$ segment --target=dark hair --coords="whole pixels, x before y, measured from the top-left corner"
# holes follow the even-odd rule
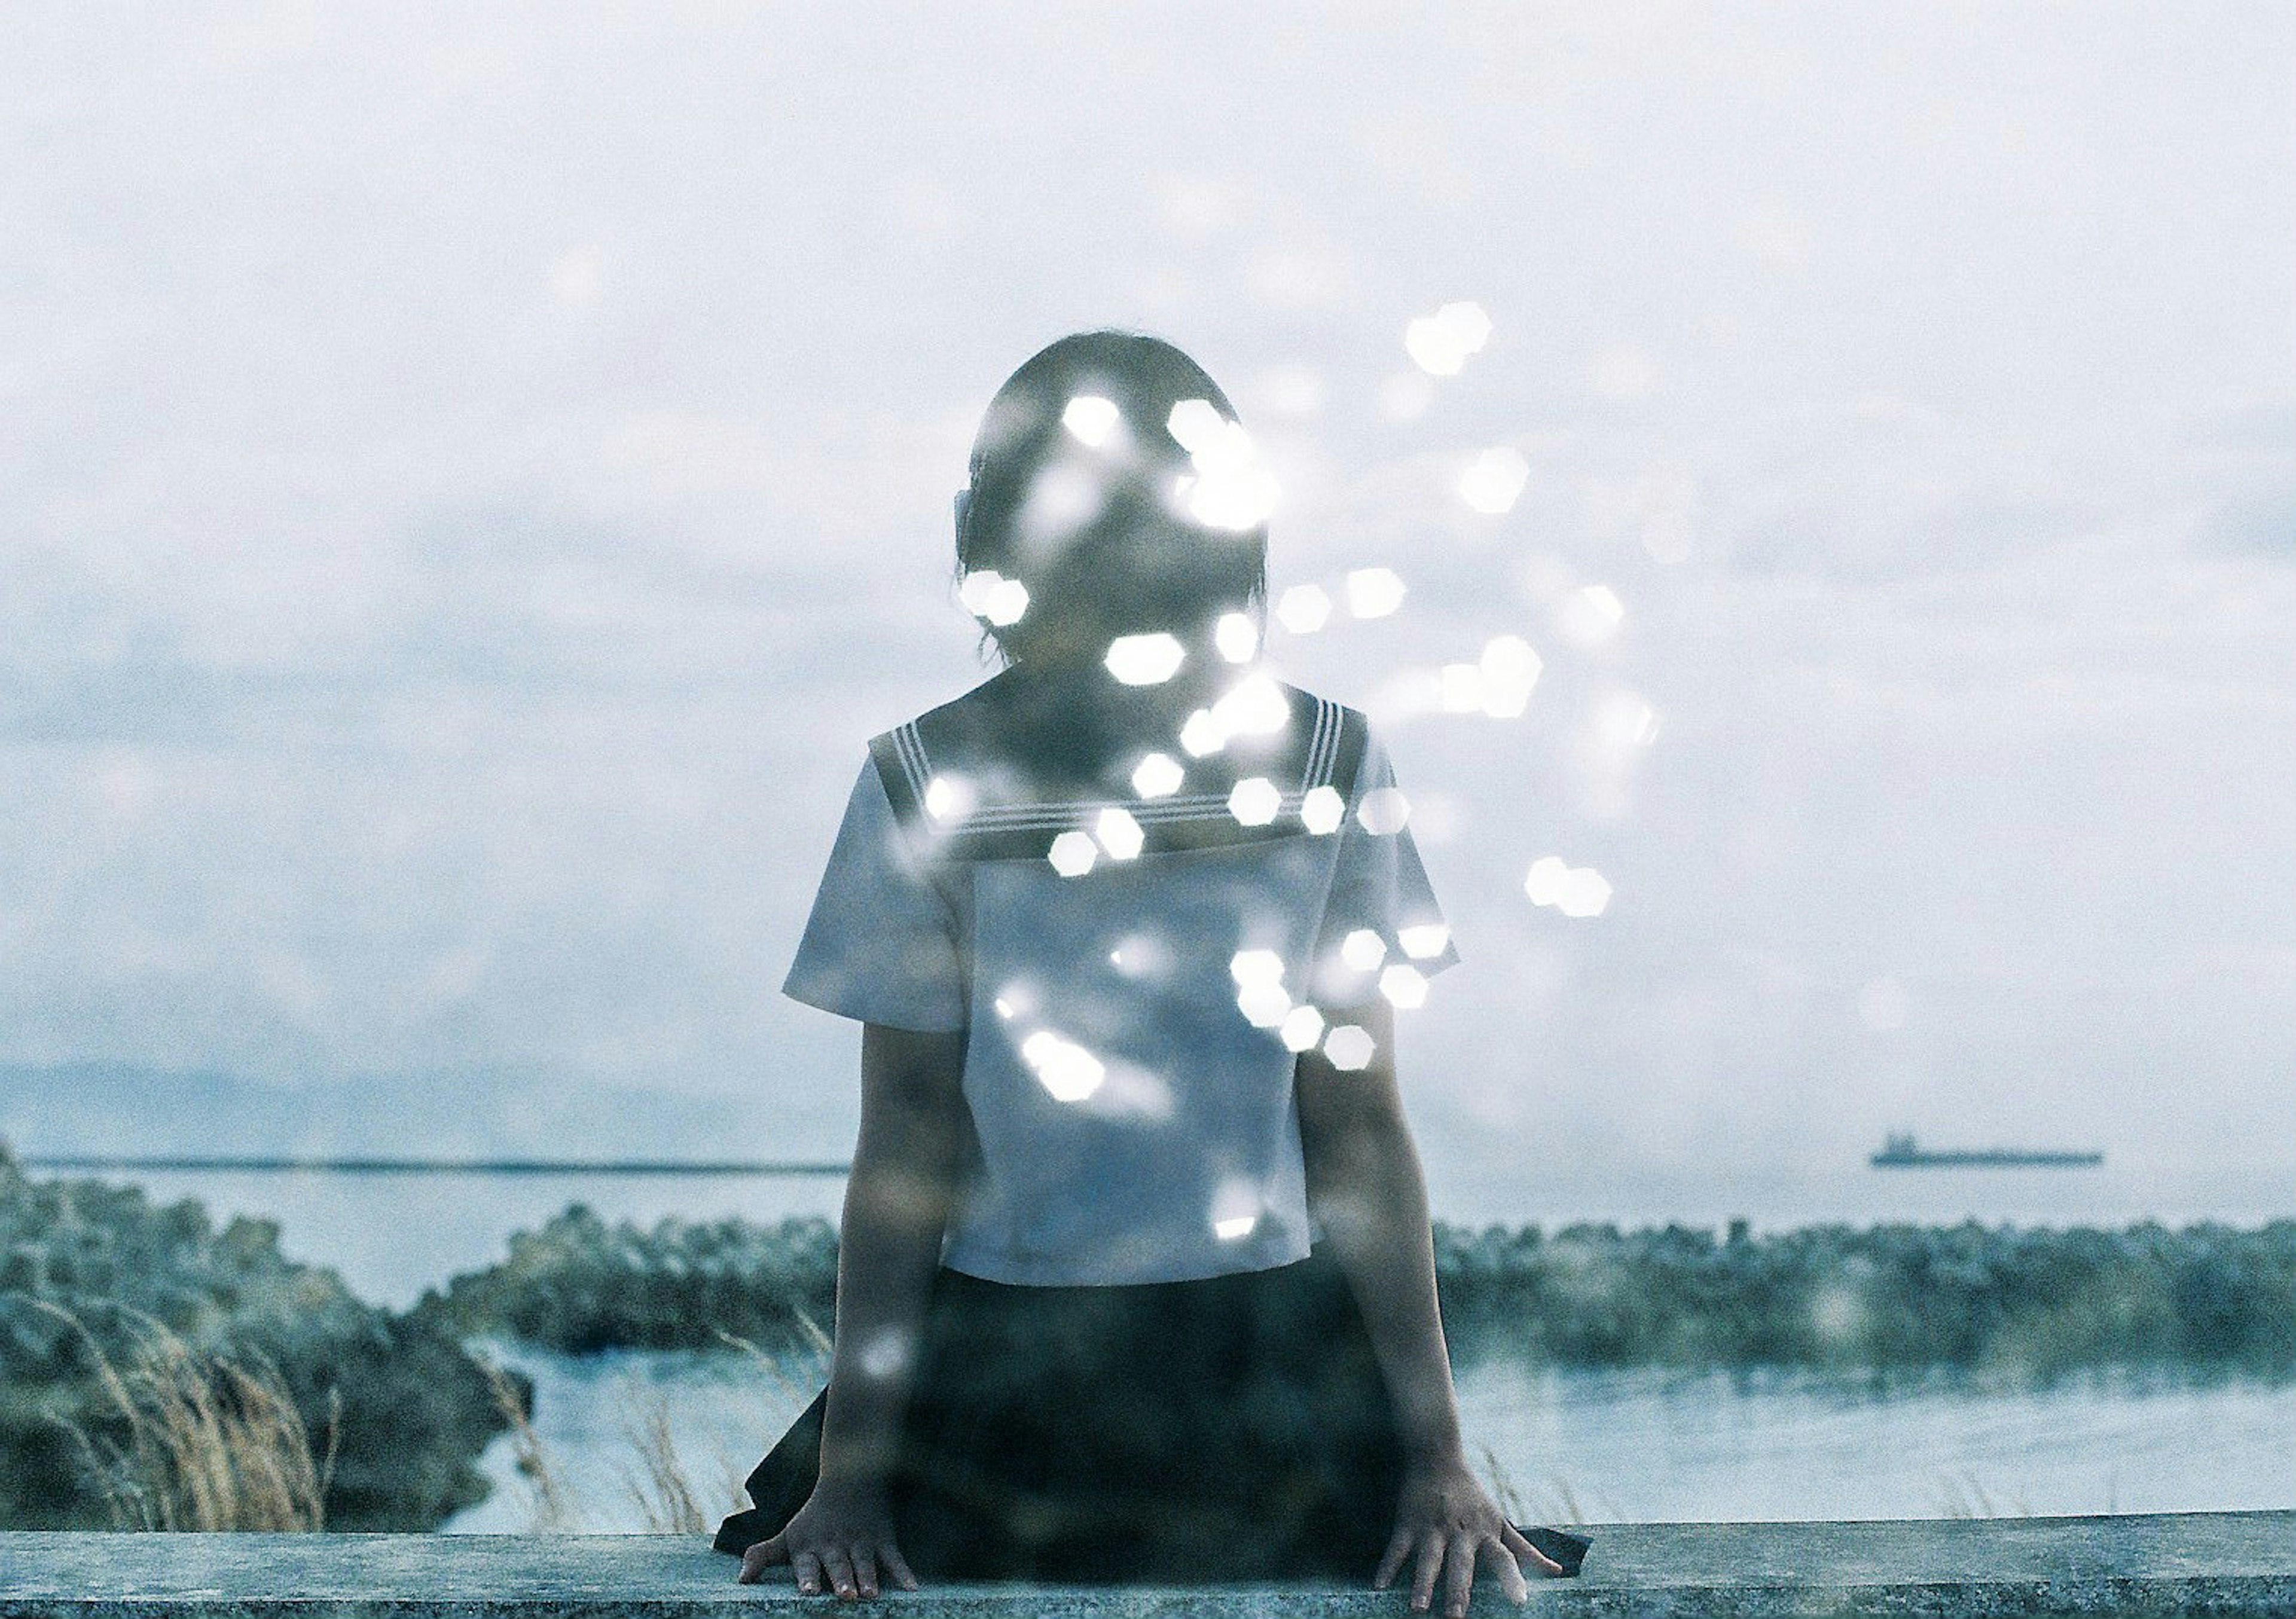
[[[1193,476],[1195,462],[1170,429],[1173,407],[1192,400],[1208,401],[1230,425],[1237,415],[1227,397],[1197,363],[1168,341],[1136,332],[1101,329],[1062,337],[1027,360],[1001,387],[986,410],[969,459],[967,488],[958,497],[956,554],[960,576],[988,570],[1021,581],[1030,593],[1030,609],[1013,624],[985,626],[1007,662],[1021,662],[1043,624],[1100,600],[1112,576],[1137,584],[1143,566],[1160,568],[1161,606],[1182,615],[1248,608],[1264,600],[1267,530],[1264,519],[1242,530],[1210,527],[1174,508],[1180,479]],[[1104,442],[1093,446],[1063,421],[1072,402],[1082,397],[1103,398],[1116,412]],[[1048,498],[1068,498],[1075,509],[1055,519],[1050,532],[1030,503]],[[1067,486],[1047,480],[1060,471],[1072,475]]]

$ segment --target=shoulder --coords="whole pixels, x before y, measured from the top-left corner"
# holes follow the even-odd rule
[[[1282,836],[1309,797],[1352,801],[1378,751],[1364,713],[1259,669],[1241,670],[1201,707],[1173,716],[1170,737],[1135,739],[1132,752],[1112,756],[1089,778],[1048,776],[1038,770],[1043,740],[1059,717],[1019,693],[1009,672],[871,739],[871,758],[898,820],[932,838],[943,854],[986,858],[1009,852],[1013,835],[980,841],[976,833],[1046,835],[1091,823],[1106,810],[1170,828],[1170,837],[1151,834],[1150,846],[1201,842],[1203,831],[1183,838],[1181,822],[1217,823],[1226,839]],[[1137,768],[1160,754],[1172,780],[1160,789],[1144,786]],[[1245,805],[1275,806],[1268,815],[1234,812],[1239,789]]]

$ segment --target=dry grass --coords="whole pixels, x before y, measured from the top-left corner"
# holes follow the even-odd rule
[[[638,1456],[644,1476],[619,1468],[626,1489],[636,1503],[649,1533],[699,1533],[716,1526],[707,1519],[676,1451],[670,1426],[668,1397],[659,1389],[643,1389],[633,1381],[626,1385],[625,1407],[620,1419],[621,1430]]]
[[[477,1357],[488,1379],[495,1403],[508,1424],[515,1468],[527,1482],[529,1495],[529,1533],[562,1532],[573,1526],[572,1504],[546,1448],[532,1426],[518,1390],[504,1369],[488,1357]]]
[[[1961,1519],[2034,1516],[2030,1501],[2019,1496],[1999,1502],[1978,1482],[1973,1472],[1964,1470],[1958,1476],[1949,1473],[1940,1475],[1937,1494],[1932,1498],[1938,1517]]]
[[[755,1459],[742,1460],[718,1445],[713,1452],[715,1488],[699,1483],[676,1448],[670,1395],[631,1375],[621,1383],[618,1425],[632,1456],[611,1466],[647,1532],[665,1533],[708,1533],[715,1529],[718,1517],[748,1506],[743,1484]],[[578,1527],[589,1515],[548,1446],[533,1427],[506,1370],[480,1355],[497,1406],[509,1424],[515,1468],[527,1483],[530,1499],[525,1533],[563,1533]],[[783,1402],[803,1407],[816,1389],[819,1374],[765,1352],[750,1340],[720,1329],[716,1334],[724,1344],[744,1353],[775,1387]],[[810,1346],[825,1363],[831,1342],[816,1324],[800,1316]],[[713,1511],[705,1502],[711,1499],[723,1503]]]
[[[315,1462],[306,1426],[276,1366],[256,1353],[247,1362],[195,1351],[163,1322],[140,1311],[119,1305],[135,1337],[125,1366],[116,1366],[78,1316],[59,1304],[36,1298],[29,1302],[63,1319],[79,1336],[95,1363],[98,1386],[127,1430],[126,1443],[61,1417],[51,1418],[74,1438],[86,1468],[119,1529],[161,1531],[319,1531],[324,1525],[324,1495],[332,1480],[339,1435],[340,1395],[330,1389],[326,1453]]]

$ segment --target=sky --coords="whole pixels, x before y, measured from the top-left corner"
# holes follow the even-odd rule
[[[865,738],[987,676],[953,585],[949,503],[978,414],[1004,374],[1064,331],[1119,324],[1171,338],[1222,380],[1279,479],[1271,593],[1384,566],[1408,586],[1395,614],[1269,638],[1285,676],[1367,710],[1388,741],[1465,963],[1402,1028],[1403,1086],[1438,1190],[1554,1158],[1636,1167],[1845,1162],[1897,1127],[1956,1144],[2069,1142],[2170,1165],[2296,1160],[2296,13],[2270,5],[1756,6],[438,4],[9,7],[0,39],[0,1065],[106,1059],[339,1092],[381,1074],[451,1074],[722,1099],[748,1128],[717,1142],[626,1138],[569,1147],[838,1154],[857,1115],[855,1030],[777,994]],[[1520,718],[1440,712],[1433,674],[1504,634],[1529,642],[1544,670]],[[1410,321],[1469,299],[1491,331],[1456,375],[1428,375],[1404,347]],[[1599,917],[1532,904],[1524,877],[1544,857],[1601,871],[1613,892]],[[1510,510],[1475,511],[1459,480],[1494,449],[1528,469]]]

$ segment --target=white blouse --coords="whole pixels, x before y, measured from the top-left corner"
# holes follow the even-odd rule
[[[1307,1256],[1311,1238],[1293,1078],[1298,1052],[1320,1046],[1340,1068],[1365,1067],[1372,1043],[1344,1015],[1383,991],[1406,1005],[1457,956],[1425,875],[1386,754],[1355,712],[1275,683],[1288,705],[1283,729],[1197,759],[1175,748],[1185,779],[1163,795],[1042,794],[996,770],[961,707],[988,687],[876,740],[854,788],[784,992],[801,1002],[860,1020],[911,1030],[967,1033],[963,1087],[972,1122],[941,1263],[989,1280],[1028,1285],[1122,1284],[1188,1280],[1282,1265]]]

